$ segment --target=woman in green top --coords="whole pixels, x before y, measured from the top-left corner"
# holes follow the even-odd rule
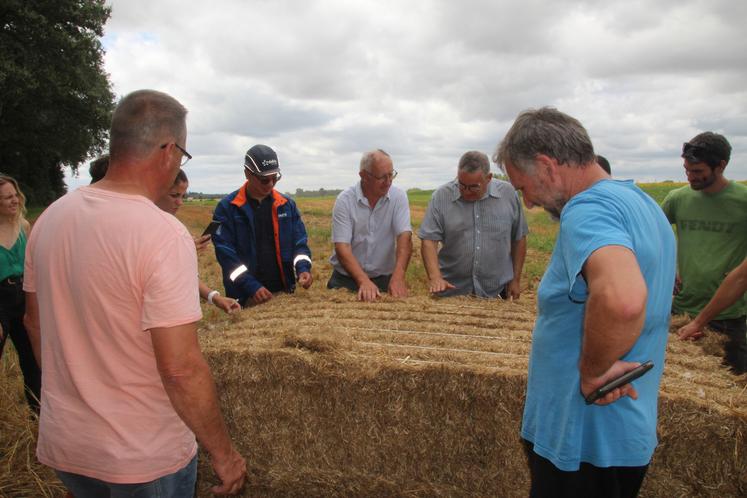
[[[40,369],[36,362],[26,330],[23,324],[23,317],[25,309],[25,298],[23,290],[23,281],[24,259],[27,239],[31,226],[25,218],[25,199],[17,183],[13,178],[0,174],[0,358],[7,337],[11,338],[19,357],[20,366],[23,374],[26,398],[30,407],[38,413],[41,379]]]

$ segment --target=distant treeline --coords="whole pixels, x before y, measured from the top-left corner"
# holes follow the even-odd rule
[[[339,195],[342,191],[342,189],[329,189],[321,188],[317,190],[307,190],[300,188],[296,188],[295,194],[285,193],[294,197],[318,197],[335,196]]]
[[[284,192],[284,194],[293,197],[311,198],[316,197],[337,197],[342,191],[342,189],[329,189],[321,188],[317,190],[307,190],[299,188],[294,193],[288,192]],[[186,195],[191,199],[198,200],[220,200],[228,194],[220,194],[196,192],[190,192]],[[407,193],[416,195],[419,194],[432,194],[433,190],[425,190],[417,188],[412,188],[407,190]]]
[[[321,188],[317,190],[306,190],[298,188],[294,194],[287,192],[285,194],[295,197],[324,197],[333,196],[335,197],[341,193],[343,189],[329,189]],[[417,188],[412,188],[407,190],[407,194],[413,194],[424,193],[431,194],[434,190],[424,190]]]
[[[187,195],[188,198],[199,200],[213,200],[217,199],[217,200],[221,199],[228,194],[213,194],[198,192],[189,192]]]
[[[295,193],[285,192],[285,195],[292,197],[319,197],[336,196],[343,191],[340,189],[327,189],[321,188],[317,190],[306,190],[298,188]],[[190,191],[187,195],[190,199],[199,200],[217,200],[221,199],[227,195],[226,193],[218,194],[213,193],[193,192]]]

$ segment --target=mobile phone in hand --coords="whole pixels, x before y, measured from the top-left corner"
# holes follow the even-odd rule
[[[640,377],[653,368],[654,363],[650,360],[643,363],[634,369],[612,380],[591,393],[591,394],[584,399],[587,405],[593,404],[597,400],[605,396],[610,392],[617,388],[626,384]]]
[[[207,235],[214,235],[218,229],[221,225],[221,221],[212,220],[208,226],[206,228],[202,234],[203,237]]]

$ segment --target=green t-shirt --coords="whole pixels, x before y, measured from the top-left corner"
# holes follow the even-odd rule
[[[14,245],[9,250],[0,244],[0,281],[12,276],[16,276],[23,275],[24,269],[24,263],[26,244],[26,237],[25,232],[21,229]]]
[[[678,270],[682,285],[680,293],[674,298],[673,309],[674,313],[687,313],[693,316],[697,315],[713,296],[727,273],[740,264],[747,254],[747,186],[732,181],[720,192],[712,194],[694,190],[687,186],[671,191],[663,201],[662,208],[671,223],[677,226],[678,250]],[[739,317],[747,314],[747,301],[743,295],[736,303],[719,314],[715,319],[726,319]]]

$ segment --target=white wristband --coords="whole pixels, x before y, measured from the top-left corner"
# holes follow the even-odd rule
[[[211,305],[215,303],[213,303],[213,298],[220,295],[219,291],[215,290],[213,290],[209,292],[207,296],[207,300]]]

